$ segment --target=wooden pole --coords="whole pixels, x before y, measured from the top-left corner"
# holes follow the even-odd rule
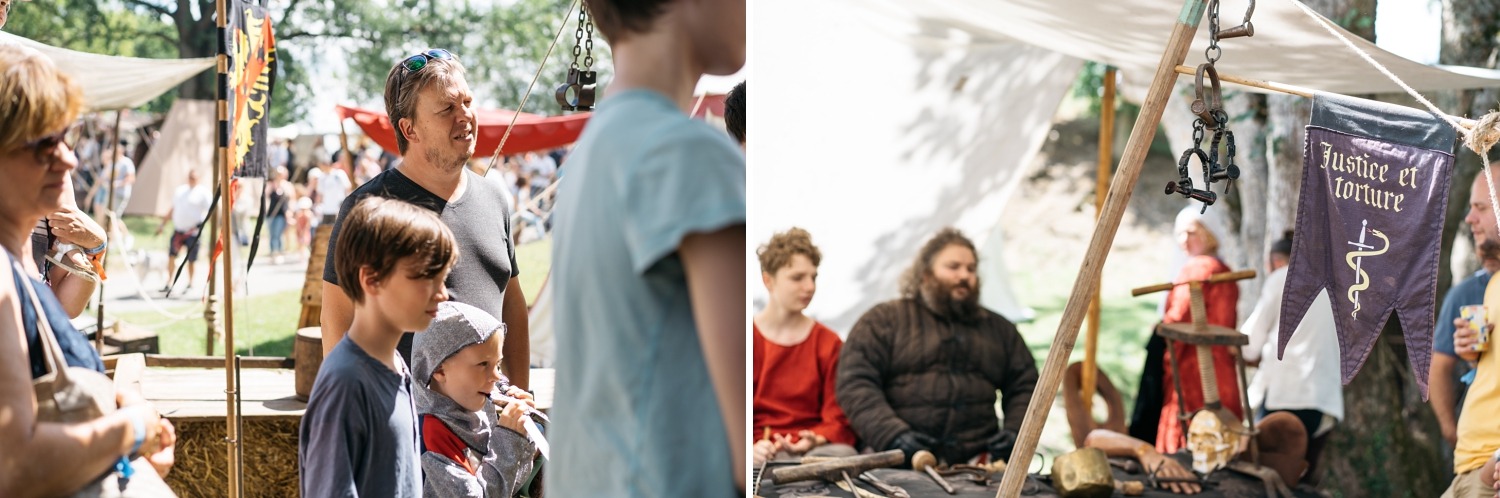
[[[352,181],[354,177],[354,164],[352,152],[349,145],[349,141],[345,129],[344,119],[340,118],[340,144],[342,151],[342,159],[345,166],[345,172]],[[395,132],[400,133],[399,128]],[[396,126],[395,122],[392,126]]]
[[[1184,61],[1204,12],[1208,0],[1186,0],[1175,24],[1121,159],[1117,173],[1112,182],[1100,220],[1081,265],[1079,273],[1026,412],[1022,427],[996,498],[1019,496],[1049,409],[1059,388],[1064,368],[1073,348],[1092,291],[1099,281],[1102,269],[1141,170],[1146,154],[1153,139],[1177,77],[1173,69]]]
[[[1111,174],[1110,167],[1113,163],[1112,142],[1114,125],[1116,68],[1108,67],[1105,72],[1104,79],[1098,147],[1098,156],[1096,176],[1096,223],[1103,210]],[[1085,412],[1092,418],[1092,402],[1096,391],[1097,351],[1098,334],[1100,326],[1102,283],[1096,283],[1093,290],[1093,296],[1088,311],[1088,327],[1085,345],[1086,347],[1081,389]]]
[[[213,356],[215,345],[223,334],[220,329],[222,325],[218,317],[218,292],[216,282],[217,272],[211,263],[206,269],[205,303],[204,316],[206,331],[205,356]],[[205,240],[212,244],[218,240],[220,225],[216,211],[209,216],[197,237],[192,243],[201,245]],[[218,166],[222,160],[223,147],[216,147],[214,154],[214,165],[211,169],[211,184],[216,186],[221,183],[221,170]],[[207,230],[208,234],[206,238],[202,236],[202,230]],[[186,263],[190,265],[197,263],[190,261]]]
[[[118,167],[115,162],[119,146],[119,131],[123,110],[117,110],[111,142],[111,165],[109,179],[106,188],[106,218],[104,222],[106,243],[113,229],[115,191],[114,186],[118,172]],[[95,349],[102,355],[103,351],[105,304],[105,289],[104,272],[100,271],[98,286],[99,299],[97,308]],[[108,250],[100,258],[100,269],[107,268]]]
[[[234,351],[233,299],[232,295],[233,269],[232,262],[233,246],[230,239],[232,231],[230,200],[233,196],[231,160],[229,152],[230,129],[229,125],[228,100],[230,87],[228,49],[226,42],[227,9],[225,0],[216,0],[216,13],[219,50],[218,57],[218,143],[216,173],[222,198],[219,207],[219,227],[217,239],[210,242],[221,244],[224,249],[222,256],[223,297],[224,351],[224,363],[226,379],[226,425],[228,497],[239,498],[242,494],[240,487],[239,416],[236,400],[238,396]],[[211,255],[215,246],[210,246]]]

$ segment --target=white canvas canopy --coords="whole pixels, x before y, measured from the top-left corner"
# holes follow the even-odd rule
[[[206,185],[212,177],[215,143],[213,132],[216,121],[215,101],[206,100],[176,99],[166,118],[158,139],[138,168],[137,180],[128,206],[123,207],[122,213],[133,215],[163,216],[172,208],[172,196],[177,186],[186,183],[187,171],[197,169]]]
[[[127,109],[141,106],[214,65],[214,58],[176,59],[151,59],[103,55],[58,48],[5,32],[0,32],[0,43],[16,43],[36,49],[49,57],[63,72],[68,74],[82,87],[87,110],[94,111]]]
[[[980,245],[981,263],[999,257],[1004,236],[994,230],[1010,197],[1042,143],[1057,106],[1085,59],[1119,66],[1125,74],[1145,79],[1154,72],[1182,3],[1159,0],[1100,2],[1041,0],[830,0],[815,2],[766,0],[753,13],[758,34],[751,47],[757,62],[749,183],[755,214],[750,217],[749,240],[761,244],[774,233],[796,225],[808,229],[823,252],[818,296],[807,311],[843,335],[865,309],[897,295],[897,280],[922,242],[942,226],[958,226]],[[1394,92],[1398,87],[1351,53],[1290,0],[1259,0],[1254,17],[1256,36],[1225,41],[1219,72],[1340,93]],[[1468,68],[1453,70],[1414,63],[1356,38],[1357,44],[1421,91],[1500,85],[1500,72]],[[1004,269],[980,269],[986,305],[1014,318],[1025,314],[1017,305],[993,300],[1008,284]],[[1223,27],[1237,25],[1244,14],[1245,0],[1224,0],[1220,11]],[[1202,27],[1186,64],[1201,63],[1209,34]],[[758,265],[750,264],[747,278],[759,282]]]

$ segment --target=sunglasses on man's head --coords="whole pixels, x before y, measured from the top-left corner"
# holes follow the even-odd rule
[[[411,56],[403,60],[401,64],[406,68],[408,72],[416,72],[428,66],[430,60],[444,60],[454,58],[454,55],[444,49],[430,49],[425,51]]]

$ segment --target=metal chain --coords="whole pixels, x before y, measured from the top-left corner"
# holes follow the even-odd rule
[[[584,9],[580,9],[577,29],[575,31],[575,44],[572,50],[573,60],[570,66],[571,69],[577,69],[579,66],[579,58],[582,53],[582,46],[583,42],[585,18]]]
[[[1218,46],[1219,36],[1219,0],[1210,0],[1209,5],[1209,26],[1210,44],[1205,50],[1205,58],[1211,64],[1216,62],[1222,55],[1222,49]]]
[[[584,63],[585,70],[589,70],[594,62],[592,54],[594,25],[590,16],[586,21],[585,28],[586,32],[585,47],[586,53]],[[585,9],[580,9],[580,13],[581,19],[584,15]]]

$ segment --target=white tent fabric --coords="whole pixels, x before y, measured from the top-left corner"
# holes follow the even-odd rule
[[[1081,60],[985,33],[957,33],[882,3],[831,1],[812,3],[775,2],[755,8],[757,33],[797,34],[759,37],[752,48],[761,72],[754,79],[753,109],[749,179],[754,213],[747,228],[752,245],[760,245],[774,233],[797,225],[809,230],[824,256],[819,271],[819,291],[807,312],[843,335],[870,306],[897,296],[899,277],[923,242],[942,227],[952,225],[964,230],[981,248],[981,294],[992,309],[1021,310],[1017,305],[1000,306],[988,300],[1008,278],[992,272],[985,259],[999,250],[987,243],[1011,190],[1018,184],[1020,165],[1028,163],[1043,140],[1057,105],[1073,80]],[[752,253],[746,274],[749,282],[762,281]],[[773,14],[795,10],[800,15]]]
[[[122,211],[127,215],[164,216],[171,207],[172,196],[177,186],[186,183],[187,171],[197,169],[205,183],[212,178],[215,144],[213,132],[216,121],[215,101],[177,99],[168,114],[158,139],[138,168],[138,175],[130,202]]]
[[[823,252],[818,293],[807,312],[843,335],[871,305],[896,297],[899,277],[922,242],[942,226],[958,226],[980,245],[982,294],[987,307],[1024,318],[1025,308],[995,301],[1009,277],[985,260],[1000,255],[1003,237],[993,232],[1015,187],[1034,157],[1062,95],[1070,87],[1083,58],[1118,66],[1125,74],[1150,79],[1183,3],[1169,0],[1106,2],[1039,0],[828,0],[816,2],[764,0],[751,12],[757,35],[750,47],[758,66],[750,142],[751,245],[760,245],[774,233],[796,225],[808,229]],[[1256,36],[1223,41],[1222,73],[1341,93],[1398,92],[1396,85],[1364,63],[1289,0],[1259,0],[1254,17]],[[1420,91],[1500,85],[1500,72],[1467,68],[1454,71],[1417,64],[1356,39],[1356,43]],[[1246,0],[1223,0],[1220,17],[1225,28],[1240,23]],[[1203,26],[1185,64],[1201,63],[1208,36]],[[752,250],[746,275],[750,282],[761,282]],[[766,293],[754,284],[757,309]]]
[[[898,2],[903,13],[953,32],[968,32],[972,36],[1004,36],[1079,58],[1117,66],[1129,74],[1153,74],[1184,2],[1172,0],[1138,0],[1107,2],[1040,0],[911,0]],[[1296,0],[1258,0],[1253,17],[1255,36],[1221,41],[1224,54],[1216,66],[1221,73],[1346,94],[1401,92],[1399,87],[1355,55],[1302,10]],[[1471,68],[1443,68],[1424,65],[1390,53],[1365,40],[1344,32],[1353,42],[1418,90],[1438,90],[1494,86],[1500,83],[1500,71]],[[1249,0],[1223,0],[1220,8],[1221,28],[1239,25]],[[1192,66],[1204,61],[1204,51],[1209,42],[1206,16],[1184,64]]]
[[[103,55],[58,48],[5,32],[0,32],[0,43],[16,43],[34,48],[51,58],[59,67],[81,85],[88,110],[94,111],[127,109],[141,106],[190,78],[214,66],[214,58],[178,59],[151,59]]]

